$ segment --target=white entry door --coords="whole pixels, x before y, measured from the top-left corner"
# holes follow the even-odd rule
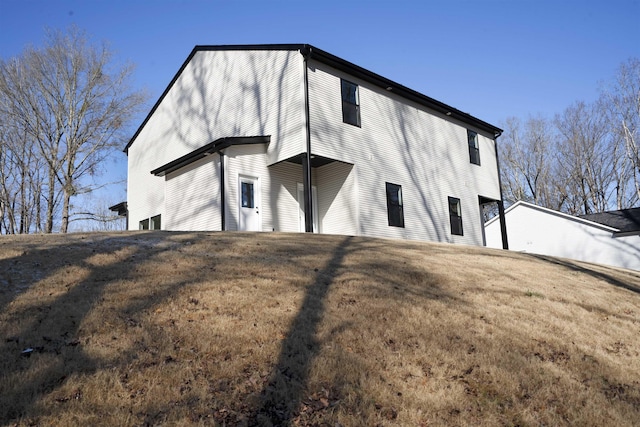
[[[304,187],[302,183],[298,183],[297,188],[299,207],[299,232],[306,232],[306,219],[304,209]],[[313,216],[313,232],[318,234],[318,220],[317,197],[317,190],[316,186],[312,186],[312,194]]]
[[[260,202],[259,179],[253,177],[239,176],[239,231],[261,231]]]

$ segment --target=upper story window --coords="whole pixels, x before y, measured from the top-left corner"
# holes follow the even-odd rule
[[[461,210],[460,199],[452,197],[448,197],[448,202],[450,219],[451,231],[451,235],[463,235],[462,218]]]
[[[386,182],[386,191],[388,215],[388,222],[389,226],[404,227],[403,203],[401,186]]]
[[[359,90],[358,85],[345,80],[341,79],[342,107],[343,122],[360,127],[361,127],[359,101]]]
[[[476,132],[467,129],[468,139],[469,152],[470,158],[470,162],[477,165],[480,165],[480,157],[478,140],[478,136]]]

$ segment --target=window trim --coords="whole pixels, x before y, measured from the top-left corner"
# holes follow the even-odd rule
[[[463,225],[461,203],[459,198],[448,196],[448,208],[450,220],[451,234],[456,235],[463,236]],[[455,213],[452,206],[456,206]]]
[[[402,187],[401,185],[385,182],[387,206],[388,226],[403,228],[405,227],[404,214],[404,203],[402,193]],[[397,191],[397,202],[393,201],[391,196],[393,191]]]
[[[341,88],[342,114],[343,122],[357,127],[361,127],[360,101],[359,98],[359,85],[345,79],[340,78]],[[351,102],[347,96],[348,92],[346,88],[352,85],[355,89],[355,102]],[[349,119],[355,116],[355,123]]]
[[[467,128],[467,133],[468,145],[469,149],[470,163],[475,164],[479,166],[481,165],[480,156],[480,150],[479,146],[478,133]]]

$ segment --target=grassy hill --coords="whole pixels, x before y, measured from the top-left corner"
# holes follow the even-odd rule
[[[287,425],[365,426],[499,425],[541,426],[556,425],[640,425],[640,273],[533,255],[459,246],[336,236],[269,233],[142,233],[0,236],[0,425]]]

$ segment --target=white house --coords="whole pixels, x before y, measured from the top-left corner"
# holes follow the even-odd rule
[[[305,43],[292,45],[196,46],[125,148],[128,158],[128,229],[298,231],[439,241],[477,245],[484,244],[482,205],[495,202],[502,208],[496,145],[499,128]]]
[[[640,270],[640,208],[621,211],[615,211],[577,217],[524,202],[519,201],[505,211],[509,248],[513,250],[565,258],[626,268]],[[500,225],[496,217],[486,223],[485,227],[487,247],[502,248]]]

